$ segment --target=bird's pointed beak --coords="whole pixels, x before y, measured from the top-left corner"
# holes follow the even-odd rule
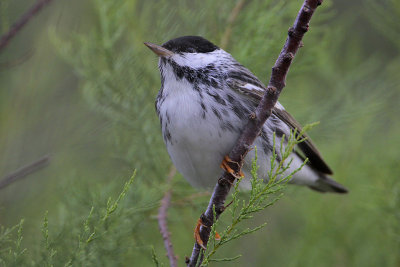
[[[173,55],[174,53],[171,51],[163,47],[149,42],[145,42],[144,44],[156,54],[161,57],[169,57]]]

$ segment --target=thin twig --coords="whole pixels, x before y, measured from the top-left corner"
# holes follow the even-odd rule
[[[170,262],[170,266],[175,267],[177,266],[177,259],[174,253],[173,246],[170,237],[170,233],[168,230],[167,219],[168,213],[168,209],[170,205],[172,192],[172,188],[171,186],[172,180],[176,173],[176,167],[172,166],[168,175],[167,183],[170,188],[167,190],[164,196],[161,201],[161,206],[160,206],[157,218],[158,218],[159,229],[161,234],[163,238],[165,248],[167,252],[167,256]]]
[[[46,155],[41,158],[23,167],[22,167],[14,172],[7,175],[1,180],[0,181],[0,190],[4,188],[14,182],[27,176],[28,175],[41,169],[48,165],[50,160],[50,155]]]
[[[228,19],[228,24],[222,37],[220,45],[222,49],[226,49],[228,45],[230,38],[232,30],[233,25],[236,19],[239,14],[245,3],[245,0],[238,0],[235,6],[232,10]]]
[[[27,11],[20,17],[18,21],[13,24],[10,28],[8,32],[1,36],[0,41],[0,51],[7,46],[10,40],[28,23],[45,5],[49,4],[52,0],[39,0]]]
[[[12,60],[4,62],[0,62],[0,72],[5,70],[9,70],[9,69],[17,66],[22,64],[28,60],[33,56],[34,52],[34,50],[32,49],[30,49],[21,56],[19,58]]]
[[[237,173],[239,173],[244,161],[243,160],[260,132],[264,124],[271,114],[281,92],[285,85],[286,76],[292,61],[301,43],[303,37],[309,26],[309,22],[315,10],[322,2],[322,0],[305,0],[298,14],[293,26],[288,30],[288,37],[272,70],[271,77],[266,91],[255,111],[251,116],[247,124],[234,147],[229,154],[229,158],[237,164],[230,164],[230,167]],[[205,245],[208,243],[211,227],[225,209],[224,204],[231,187],[235,180],[235,176],[225,172],[219,179],[215,187],[206,211],[201,216],[204,226],[200,228],[200,235]],[[191,257],[187,262],[187,266],[196,266],[197,261],[202,262],[204,253],[201,253],[201,248],[199,244],[195,243]],[[213,210],[215,206],[216,217],[214,219]]]

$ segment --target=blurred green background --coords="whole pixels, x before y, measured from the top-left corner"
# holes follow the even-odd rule
[[[89,1],[55,0],[27,25],[0,54],[0,179],[46,154],[51,158],[48,166],[0,190],[0,223],[3,227],[0,237],[0,266],[152,266],[152,245],[160,261],[167,262],[156,218],[159,201],[170,186],[165,182],[171,166],[162,138],[153,103],[160,84],[156,57],[142,43],[146,41],[161,43],[182,35],[201,35],[217,44],[224,43],[225,49],[267,83],[271,68],[302,2],[298,0],[243,0],[237,16],[231,20],[236,1],[189,1],[93,0]],[[325,1],[312,20],[310,30],[291,68],[280,102],[303,124],[318,121],[322,122],[309,133],[336,174],[334,178],[351,190],[348,195],[319,194],[304,188],[288,187],[282,200],[254,218],[254,226],[267,220],[268,224],[262,231],[234,242],[219,253],[220,257],[242,254],[241,258],[228,266],[400,266],[400,2],[396,0],[370,1],[342,1]],[[193,245],[192,230],[209,197],[207,193],[191,188],[178,173],[172,183],[173,199],[169,220],[175,251],[182,266]],[[36,1],[30,0],[0,0],[0,28],[2,35]],[[138,172],[131,188],[113,215],[105,219],[108,198],[115,200],[135,168]],[[19,235],[17,228],[7,232],[23,218],[24,222]],[[94,241],[85,243],[93,231]]]

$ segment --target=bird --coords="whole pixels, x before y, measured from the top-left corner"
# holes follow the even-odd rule
[[[160,46],[149,42],[143,43],[159,57],[158,65],[161,78],[161,87],[156,97],[155,108],[160,121],[163,138],[169,155],[176,168],[192,186],[202,188],[213,188],[226,167],[227,157],[247,123],[250,114],[254,111],[266,90],[266,86],[248,69],[235,60],[232,55],[201,36],[183,36],[168,41]],[[268,173],[271,167],[270,158],[276,150],[276,160],[280,161],[280,146],[285,147],[290,132],[294,130],[301,131],[301,126],[278,101],[273,109],[271,115],[264,124],[260,133],[252,145],[258,149],[251,149],[244,159],[242,170],[245,178],[240,183],[241,188],[250,190],[251,164],[257,154],[258,176],[268,182]],[[304,133],[305,141],[296,145],[290,155],[291,164],[285,174],[289,174],[300,167],[307,157],[309,161],[289,179],[289,184],[302,185],[319,192],[348,193],[347,189],[330,177],[333,173],[310,138]]]

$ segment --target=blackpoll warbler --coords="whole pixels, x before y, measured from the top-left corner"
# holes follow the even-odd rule
[[[156,100],[156,108],[160,121],[164,140],[169,154],[175,166],[193,186],[210,188],[214,186],[223,171],[220,167],[221,162],[226,160],[225,156],[230,152],[247,122],[250,114],[254,111],[266,88],[263,83],[246,68],[234,59],[231,55],[204,38],[195,36],[186,36],[173,39],[160,46],[150,43],[145,43],[151,50],[159,56],[159,68],[161,75],[161,87]],[[327,192],[346,193],[347,189],[327,176],[333,173],[309,138],[297,146],[291,155],[292,162],[287,174],[300,167],[304,160],[304,156],[309,158],[309,162],[291,178],[290,183],[307,186],[319,192]],[[273,147],[273,134],[275,131],[277,160],[280,160],[280,152],[281,137],[290,135],[290,130],[296,129],[300,131],[301,126],[278,102],[254,144],[258,149],[258,176],[267,179],[267,174],[270,167],[270,159]],[[246,177],[250,177],[251,162],[255,155],[253,150],[246,155],[243,171]],[[248,188],[250,184],[248,178],[242,181],[240,185]]]

